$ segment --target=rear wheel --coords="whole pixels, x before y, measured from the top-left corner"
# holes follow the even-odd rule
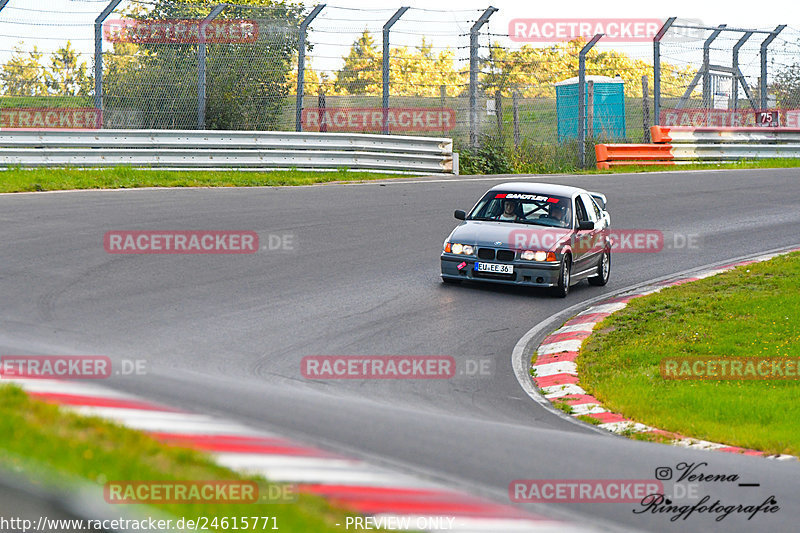
[[[596,276],[588,278],[589,283],[594,286],[602,286],[606,285],[609,279],[611,265],[610,252],[605,249],[598,264],[598,273]]]
[[[562,261],[559,278],[557,286],[552,289],[552,294],[557,297],[564,298],[568,295],[570,286],[571,274],[571,257],[567,254]]]

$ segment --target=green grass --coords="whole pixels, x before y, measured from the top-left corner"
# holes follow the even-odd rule
[[[55,477],[62,476],[77,477],[100,487],[108,481],[150,480],[167,481],[253,480],[264,486],[267,482],[262,478],[245,476],[216,465],[204,455],[192,450],[162,444],[143,433],[122,427],[95,417],[82,417],[46,403],[31,399],[19,388],[12,386],[0,386],[0,468],[19,471],[34,463],[36,470],[46,469]],[[344,524],[346,512],[331,507],[323,498],[301,493],[294,503],[210,504],[175,504],[155,505],[151,507],[176,517],[241,517],[264,516],[276,517],[279,529],[285,531],[341,532],[336,523]],[[147,509],[138,509],[146,516]],[[131,505],[121,505],[128,511]]]
[[[237,187],[303,185],[341,181],[375,180],[397,177],[409,177],[407,175],[361,172],[353,172],[344,170],[324,172],[301,171],[293,170],[262,172],[236,171],[173,171],[156,169],[150,170],[137,170],[127,166],[93,170],[69,169],[34,169],[10,168],[0,172],[0,192],[17,192],[86,189],[138,188],[143,187]]]
[[[677,357],[800,357],[800,253],[793,253],[770,261],[741,267],[729,272],[632,300],[626,308],[603,321],[585,342],[577,362],[582,387],[600,399],[611,410],[642,423],[697,438],[774,453],[800,454],[800,401],[800,381],[754,380],[667,380],[662,378],[659,365],[662,359]]]
[[[92,96],[0,96],[0,108],[94,108],[94,102]]]

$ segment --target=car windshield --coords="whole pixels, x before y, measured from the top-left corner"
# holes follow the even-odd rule
[[[565,228],[571,227],[572,215],[570,198],[545,194],[527,193],[522,193],[510,191],[490,191],[478,203],[467,218],[473,220],[497,221]]]

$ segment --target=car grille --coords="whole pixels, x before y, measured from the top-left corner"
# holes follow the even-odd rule
[[[513,261],[515,257],[515,253],[513,251],[507,250],[498,250],[496,254],[497,259],[501,261]]]
[[[479,259],[488,260],[494,260],[505,261],[509,262],[514,261],[515,257],[515,252],[511,250],[498,250],[491,248],[479,248],[477,254]]]
[[[478,248],[478,258],[480,259],[491,260],[495,259],[495,250],[491,248]]]

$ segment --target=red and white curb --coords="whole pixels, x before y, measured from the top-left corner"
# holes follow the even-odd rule
[[[585,416],[599,421],[598,427],[618,434],[639,433],[652,433],[669,439],[673,445],[689,448],[761,456],[767,456],[763,452],[697,439],[647,426],[605,409],[597,398],[590,395],[580,386],[576,362],[580,348],[585,339],[590,336],[595,326],[611,314],[624,308],[630,300],[657,292],[664,288],[702,279],[746,265],[771,259],[775,257],[800,250],[798,249],[763,255],[750,260],[733,263],[667,282],[648,285],[620,296],[608,299],[581,312],[545,338],[537,349],[535,362],[531,364],[535,382],[544,397],[552,402],[556,401],[569,405],[573,417]],[[774,455],[766,457],[781,460],[798,459],[790,455]]]
[[[387,519],[380,523],[398,525],[395,529],[422,531],[450,531],[462,533],[503,533],[507,532],[574,533],[594,531],[585,527],[531,513],[509,504],[501,504],[442,486],[413,476],[295,442],[280,436],[214,417],[174,409],[100,386],[83,382],[42,379],[10,379],[0,376],[0,384],[12,383],[24,389],[31,397],[59,405],[82,415],[97,416],[149,434],[162,442],[193,448],[211,454],[217,463],[243,473],[261,475],[269,481],[296,484],[298,492],[321,495],[335,505],[362,515]]]

